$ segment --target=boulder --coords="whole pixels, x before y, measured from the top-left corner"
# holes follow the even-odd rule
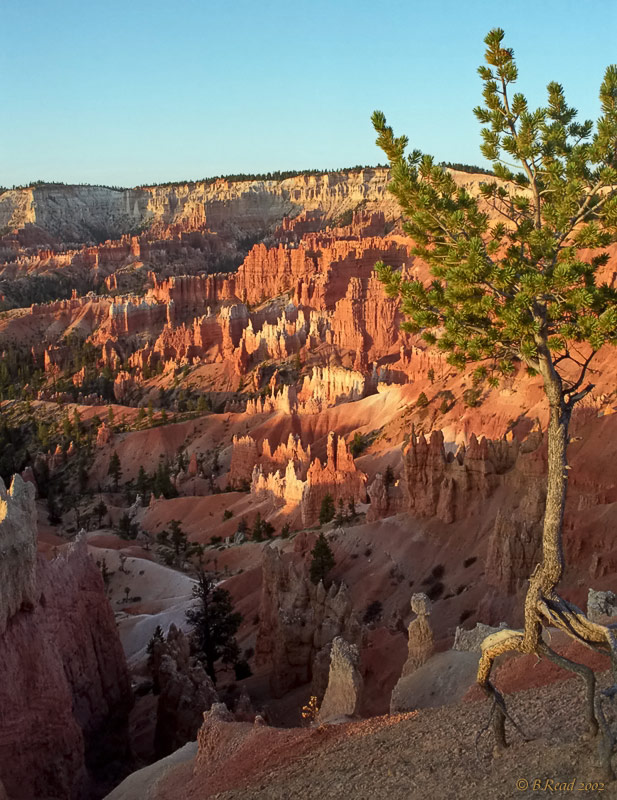
[[[497,627],[494,627],[478,622],[473,629],[467,630],[459,626],[456,628],[453,650],[480,653],[482,648],[482,644],[486,637],[495,633],[507,627],[507,623],[503,622]]]
[[[587,609],[587,615],[591,621],[604,624],[609,620],[614,620],[617,615],[617,595],[611,591],[597,591],[591,588],[588,590]]]

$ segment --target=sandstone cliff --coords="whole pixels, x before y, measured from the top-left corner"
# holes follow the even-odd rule
[[[248,181],[232,182],[222,179],[211,183],[205,182],[127,189],[115,189],[99,186],[46,186],[8,191],[0,196],[0,230],[35,226],[50,235],[66,241],[87,241],[98,238],[117,238],[144,225],[161,228],[178,225],[187,230],[205,227],[217,231],[235,228],[240,235],[261,232],[282,221],[285,215],[294,216],[304,210],[320,209],[330,218],[355,207],[363,201],[379,202],[385,199],[393,206],[386,194],[387,169],[379,168],[346,173],[299,176],[280,181]]]
[[[115,761],[115,768],[128,757],[127,718],[132,698],[125,660],[99,571],[89,556],[85,540],[78,540],[66,553],[47,563],[41,556],[35,564],[36,533],[33,488],[16,476],[8,493],[0,482],[3,515],[0,521],[1,565],[10,564],[11,580],[0,580],[0,607],[3,621],[0,637],[0,777],[11,800],[79,800],[90,796],[96,784],[114,776],[109,765]]]

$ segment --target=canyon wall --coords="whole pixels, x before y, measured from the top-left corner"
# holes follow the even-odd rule
[[[80,539],[50,562],[39,556],[35,562],[36,532],[33,487],[15,476],[8,494],[0,480],[0,549],[3,556],[0,563],[11,579],[0,578],[0,778],[11,800],[81,800],[91,796],[94,785],[105,785],[106,778],[113,778],[108,765],[128,760],[127,718],[132,702],[130,682],[113,615],[99,571],[88,554],[85,539]]]
[[[177,225],[184,230],[207,228],[213,231],[235,232],[241,236],[262,233],[288,216],[294,216],[305,210],[320,209],[328,217],[334,217],[366,201],[377,203],[385,200],[395,207],[386,194],[388,169],[378,168],[345,173],[331,173],[313,176],[303,175],[279,181],[254,180],[233,182],[222,179],[210,183],[204,182],[125,189],[115,189],[99,186],[44,186],[6,191],[0,197],[0,231],[35,226],[49,235],[67,242],[80,242],[108,238],[118,238],[145,225],[154,229]]]

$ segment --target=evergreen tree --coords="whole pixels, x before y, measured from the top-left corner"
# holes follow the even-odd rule
[[[102,520],[108,509],[101,497],[99,502],[94,506],[93,512],[97,516],[98,520],[98,527],[101,528]]]
[[[204,550],[203,546],[189,541],[187,535],[182,529],[181,524],[177,519],[173,519],[170,523],[169,530],[163,530],[157,536],[157,540],[159,544],[159,554],[167,564],[182,567],[187,560],[196,555],[201,558],[203,554]]]
[[[110,458],[108,470],[108,475],[112,478],[115,490],[118,490],[119,483],[122,473],[122,471],[120,459],[116,451],[114,450]]]
[[[146,494],[149,492],[150,480],[142,464],[140,466],[138,474],[135,485],[136,491],[141,497],[145,503],[146,498]]]
[[[263,524],[260,512],[257,512],[254,522],[252,530],[251,535],[252,540],[256,542],[261,542],[263,539]]]
[[[168,499],[177,496],[177,491],[171,480],[170,466],[169,466],[168,462],[160,460],[153,482],[153,489],[156,496],[162,496]]]
[[[574,638],[609,652],[617,665],[617,647],[609,629],[590,623],[582,612],[555,593],[564,571],[562,531],[568,476],[567,452],[569,423],[574,406],[594,388],[587,377],[591,362],[603,344],[617,344],[617,289],[599,280],[598,271],[609,259],[605,247],[617,239],[617,65],[608,66],[600,90],[602,114],[595,127],[592,121],[576,122],[576,110],[567,105],[561,84],[549,82],[547,105],[531,111],[523,94],[510,91],[519,76],[512,50],[503,46],[504,31],[495,28],[486,36],[486,65],[478,69],[484,84],[484,104],[473,110],[483,127],[481,153],[492,162],[496,179],[486,179],[477,198],[456,184],[449,172],[416,149],[406,157],[407,137],[395,137],[382,112],[372,114],[378,142],[390,160],[392,191],[405,217],[404,230],[415,241],[414,254],[430,265],[431,281],[402,279],[401,273],[379,263],[377,271],[390,296],[400,296],[406,331],[422,335],[429,346],[436,346],[456,368],[475,361],[475,377],[493,386],[522,364],[530,374],[540,376],[549,407],[547,492],[543,528],[541,562],[531,575],[525,606],[525,630],[503,632],[500,641],[484,649],[477,681],[495,701],[494,728],[498,748],[505,746],[505,702],[490,680],[494,658],[507,651],[537,653],[579,673],[588,682],[587,717],[592,735],[601,727],[605,736],[604,769],[610,776],[612,743],[594,688],[594,675],[588,668],[561,658],[542,639],[542,626],[556,626]],[[579,252],[582,248],[595,250],[590,258]]]
[[[335,517],[335,525],[340,528],[344,523],[346,521],[346,517],[344,507],[343,499],[339,498],[338,506],[338,510]]]
[[[319,521],[321,525],[328,523],[332,520],[335,514],[335,508],[332,496],[328,492],[325,496],[322,501],[320,510]]]
[[[317,584],[321,581],[325,583],[328,574],[335,564],[334,556],[330,547],[323,533],[320,533],[314,547],[311,552],[312,560],[310,566],[310,579],[312,583]]]
[[[384,475],[384,485],[387,489],[394,484],[395,480],[394,470],[390,464],[386,468]]]
[[[156,649],[165,642],[165,637],[162,629],[160,625],[157,625],[151,638],[148,643],[146,650],[148,656],[147,661],[148,668],[152,671],[153,669],[156,656]],[[156,684],[158,675],[153,675]],[[155,693],[160,690],[155,686]]]
[[[47,499],[48,517],[49,523],[52,525],[57,525],[62,521],[61,508],[56,496],[56,495],[49,491]]]
[[[126,511],[122,516],[119,521],[119,532],[121,536],[127,539],[131,538],[131,519]]]
[[[216,663],[220,658],[224,664],[236,664],[239,660],[240,652],[235,637],[242,620],[241,614],[234,612],[230,593],[226,590],[215,586],[214,580],[201,571],[197,579],[197,584],[193,589],[193,596],[196,601],[195,605],[186,611],[186,617],[192,628],[192,639],[195,655],[202,662],[207,673],[216,685]]]
[[[425,393],[421,392],[416,402],[416,406],[419,408],[424,408],[429,405],[429,401]]]

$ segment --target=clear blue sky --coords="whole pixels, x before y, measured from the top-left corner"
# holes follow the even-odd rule
[[[411,144],[444,160],[481,164],[478,127],[471,110],[481,99],[481,83],[475,69],[483,61],[483,37],[491,27],[503,27],[519,62],[520,88],[538,105],[548,80],[558,80],[583,118],[598,116],[597,92],[606,64],[617,61],[617,0],[341,0],[1,0],[0,13],[2,40],[0,51],[0,185],[23,184],[37,179],[122,185],[190,179],[225,173],[350,166],[384,161],[375,144],[369,115],[379,107],[398,133],[407,133]]]

